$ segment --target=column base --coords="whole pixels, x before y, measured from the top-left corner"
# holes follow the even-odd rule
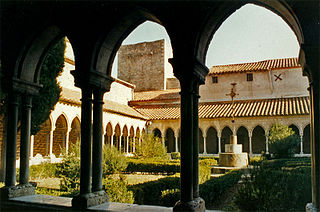
[[[306,206],[306,212],[319,212],[320,210],[319,210],[316,208],[315,207],[313,204],[314,203],[308,203]]]
[[[72,207],[78,209],[86,209],[90,207],[102,204],[109,201],[109,198],[107,194],[103,191],[98,191],[96,192],[84,194],[77,196],[72,199]]]
[[[181,200],[178,201],[173,208],[173,211],[180,212],[188,211],[199,212],[204,212],[205,210],[205,201],[201,198],[200,197],[188,202],[181,202]]]
[[[35,186],[31,185],[33,184],[27,183],[29,184],[20,184],[16,186],[12,186],[8,187],[6,186],[2,188],[1,189],[1,198],[2,200],[6,200],[17,197],[32,195],[35,195]]]

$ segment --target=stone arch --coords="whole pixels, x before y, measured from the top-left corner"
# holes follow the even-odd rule
[[[121,133],[121,129],[119,124],[118,123],[115,127],[113,137],[113,144],[119,151],[120,149],[120,143],[121,145],[120,141]]]
[[[300,131],[298,127],[296,125],[292,124],[288,127],[290,128],[294,131],[296,135],[300,138]],[[295,152],[296,153],[300,153],[301,145],[300,141],[299,144],[296,149]]]
[[[80,142],[81,136],[81,126],[80,121],[78,117],[75,117],[72,122],[71,125],[71,130],[69,134],[69,148],[70,146],[70,145],[75,144]]]
[[[160,130],[158,128],[154,128],[156,129],[153,129],[153,135],[159,138],[162,138],[162,134]]]
[[[202,153],[200,154],[204,153],[204,138],[203,133],[201,128],[199,128],[198,138],[199,142],[198,144],[199,146],[199,153]]]
[[[232,130],[229,128],[231,127],[225,126],[222,131],[221,134],[221,152],[225,152],[225,144],[229,144],[230,143],[230,139],[233,134]]]
[[[140,142],[142,138],[140,134],[140,129],[138,126],[136,129],[136,138],[135,136],[136,143],[140,145]]]
[[[266,151],[265,146],[266,148],[266,137],[264,128],[259,125],[255,127],[252,132],[252,152],[255,154],[260,154],[263,150],[264,152]]]
[[[124,125],[122,132],[121,141],[121,146],[120,151],[123,152],[127,152],[128,148],[128,130],[127,125]]]
[[[55,123],[55,129],[53,133],[53,146],[52,153],[55,154],[56,157],[59,157],[62,152],[62,150],[66,148],[66,139],[67,127],[68,125],[66,117],[62,114],[57,118],[57,119]]]
[[[41,30],[40,30],[29,37],[26,42],[23,49],[17,59],[14,70],[14,77],[27,82],[32,83],[39,83],[41,65],[46,57],[48,50],[60,39],[64,36],[64,35],[59,27],[55,25],[53,25]]]
[[[167,128],[165,135],[165,145],[167,149],[167,152],[170,153],[175,151],[175,137],[174,132],[172,128]]]
[[[252,3],[258,6],[263,7],[273,12],[281,17],[288,25],[296,36],[300,46],[303,42],[304,44],[304,39],[301,27],[298,19],[293,11],[287,3],[283,1],[275,0],[266,1],[262,0],[257,0],[255,1],[237,1],[230,4],[227,2],[223,3],[222,2],[218,8],[214,8],[211,12],[209,12],[206,20],[204,24],[197,37],[197,47],[196,54],[198,59],[203,63],[205,63],[206,54],[210,43],[215,33],[225,20],[237,10],[248,3]]]
[[[237,142],[238,144],[242,144],[242,146],[243,152],[245,152],[249,153],[249,136],[248,129],[246,127],[242,126],[240,126],[237,130]]]
[[[206,135],[207,135],[206,142],[206,147],[207,153],[212,154],[217,154],[218,152],[218,135],[217,130],[213,127],[212,126],[208,128]]]
[[[305,154],[309,154],[311,153],[310,148],[310,124],[309,124],[304,128],[303,133],[303,151]]]
[[[134,10],[124,17],[119,19],[112,29],[106,32],[102,33],[100,37],[97,41],[95,46],[93,58],[93,69],[97,71],[110,76],[113,62],[116,54],[122,43],[125,38],[138,26],[148,20],[161,24],[158,18],[146,11],[142,9],[132,9]]]
[[[107,126],[106,127],[105,141],[104,141],[106,145],[111,145],[111,139],[113,135],[113,128],[111,122],[108,122]]]
[[[50,132],[52,129],[52,122],[50,117],[49,119],[44,122],[40,127],[40,131],[35,135],[34,136],[34,140],[33,153],[32,157],[38,155],[36,154],[40,154],[43,156],[48,156],[50,153]]]

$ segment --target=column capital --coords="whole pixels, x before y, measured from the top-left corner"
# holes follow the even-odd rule
[[[169,62],[172,66],[174,71],[174,75],[179,79],[180,83],[184,81],[188,81],[188,82],[192,81],[196,81],[200,84],[204,84],[205,82],[206,75],[208,74],[209,70],[201,61],[194,57],[192,58],[194,59],[189,60],[185,58],[178,59],[174,57],[169,59]]]
[[[75,85],[80,88],[89,87],[94,90],[100,90],[104,93],[111,90],[110,89],[112,82],[114,82],[114,78],[105,74],[92,70],[85,76],[79,71],[74,70],[70,73],[74,76],[75,80]]]
[[[35,83],[23,80],[16,78],[11,78],[13,79],[4,80],[5,87],[9,93],[11,91],[21,94],[33,96],[37,96],[39,93],[39,91],[43,86],[37,83]]]
[[[299,63],[302,67],[303,75],[308,77],[310,85],[311,84],[312,84],[315,79],[314,78],[319,68],[319,55],[320,57],[319,50],[319,44],[301,44],[298,61]]]

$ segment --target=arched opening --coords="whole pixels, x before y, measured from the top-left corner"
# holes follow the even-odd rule
[[[126,125],[123,128],[121,139],[121,150],[119,151],[124,152],[128,153],[129,146],[128,145],[128,129]]]
[[[242,148],[243,152],[245,152],[249,153],[249,136],[248,131],[245,127],[241,126],[237,131],[237,142],[238,144],[242,144]]]
[[[53,148],[52,153],[57,157],[59,157],[62,152],[66,147],[66,141],[67,125],[67,121],[64,115],[60,115],[56,121],[55,129],[53,133]]]
[[[198,133],[199,141],[199,152],[200,154],[204,153],[204,139],[203,134],[201,129],[199,127],[199,135]]]
[[[105,142],[106,145],[110,145],[111,147],[113,145],[111,140],[113,135],[113,131],[111,123],[109,122],[106,127]]]
[[[81,136],[81,130],[80,119],[79,121],[78,117],[75,117],[72,122],[71,126],[71,130],[69,134],[69,147],[73,144],[79,144]]]
[[[43,156],[48,156],[50,152],[50,138],[51,126],[51,122],[50,117],[48,120],[43,123],[40,127],[40,131],[35,135],[34,136],[33,154],[32,157],[37,156],[35,155],[40,154]]]
[[[136,145],[134,137],[135,136],[134,133],[134,129],[132,125],[130,129],[129,140],[129,153],[134,152],[135,150],[135,145]]]
[[[223,128],[221,135],[221,152],[225,152],[225,144],[229,144],[230,143],[230,139],[233,134],[232,130],[227,126]]]
[[[256,126],[253,130],[252,135],[252,152],[255,154],[260,154],[263,150],[265,153],[266,141],[265,130],[260,126]]]
[[[137,127],[136,132],[136,137],[135,138],[136,144],[140,145],[141,143],[141,138],[142,140],[140,133],[140,129],[141,128]]]
[[[312,153],[310,151],[310,124],[309,124],[304,128],[303,135],[303,153],[308,154]]]
[[[169,127],[166,131],[165,136],[165,145],[167,149],[167,152],[170,153],[175,151],[175,140],[174,131],[170,128]]]
[[[114,131],[113,141],[113,145],[120,151],[121,147],[120,144],[121,146],[120,138],[121,134],[121,130],[119,124],[117,124]]]
[[[212,154],[218,154],[218,136],[217,131],[214,127],[210,127],[207,132],[207,137],[206,141],[207,153]]]
[[[153,134],[155,137],[162,138],[162,134],[160,130],[157,128],[156,127],[153,131]]]
[[[298,127],[292,124],[292,125],[289,126],[289,128],[290,128],[294,131],[295,135],[297,135],[300,139],[300,133]],[[301,142],[300,142],[295,151],[295,153],[300,153],[301,147]]]

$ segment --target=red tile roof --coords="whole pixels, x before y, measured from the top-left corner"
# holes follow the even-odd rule
[[[223,65],[214,66],[210,68],[209,75],[215,75],[229,73],[234,73],[262,71],[268,71],[272,69],[293,68],[301,67],[298,63],[298,59],[296,58],[285,58],[283,59],[275,59],[256,62],[239,64]]]
[[[263,99],[247,100],[240,100],[234,102],[234,113],[235,117],[246,117],[269,116],[278,116],[301,115],[308,115],[310,107],[309,104],[309,97],[293,97],[291,98]],[[157,105],[135,106],[135,109],[152,120],[157,120],[180,119],[180,104],[162,105]],[[228,118],[232,117],[232,105],[230,101],[228,102],[221,102],[199,103],[199,118]]]
[[[157,101],[162,100],[160,101],[171,100],[179,100],[180,98],[180,93],[179,95],[180,89],[180,88],[178,89],[172,89],[162,90],[150,91],[138,92],[134,92],[134,99],[130,102],[141,101]]]

